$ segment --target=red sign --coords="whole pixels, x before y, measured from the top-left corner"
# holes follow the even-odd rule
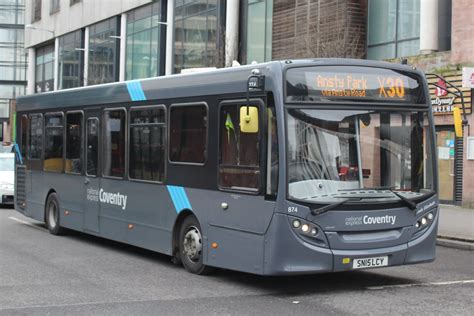
[[[435,92],[436,97],[439,97],[446,96],[448,93],[446,82],[441,79],[439,79],[437,83],[438,87],[437,85]]]

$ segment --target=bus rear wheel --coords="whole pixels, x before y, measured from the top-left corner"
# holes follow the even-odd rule
[[[60,235],[64,233],[64,228],[60,227],[60,211],[58,199],[56,193],[51,193],[48,197],[46,205],[46,212],[45,217],[46,221],[46,225],[50,233],[54,235]]]
[[[180,228],[179,239],[179,255],[184,268],[188,271],[195,274],[202,275],[208,274],[214,270],[214,269],[203,264],[203,241],[200,224],[195,216],[191,215],[185,218]]]

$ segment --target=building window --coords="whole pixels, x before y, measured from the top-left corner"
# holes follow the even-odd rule
[[[118,80],[118,62],[119,41],[115,38],[118,34],[118,18],[115,17],[93,25],[89,27],[89,51],[88,74],[88,85],[93,85],[97,84],[113,82]]]
[[[175,73],[180,73],[182,69],[205,67],[218,67],[223,66],[224,62],[223,57],[223,45],[219,45],[223,36],[219,13],[220,4],[218,0],[201,1],[197,0],[175,1],[176,6],[175,11],[175,33],[174,56],[174,65]]]
[[[50,0],[50,14],[52,14],[56,13],[60,11],[60,0]]]
[[[110,177],[123,178],[125,171],[125,130],[126,114],[124,109],[117,109],[115,110],[108,110],[104,111],[104,129],[103,136],[104,134],[103,155],[103,175]]]
[[[246,55],[247,64],[249,64],[253,61],[260,62],[271,61],[272,38],[272,30],[273,0],[247,0],[247,11],[246,40]]]
[[[129,168],[129,174],[131,179],[135,179],[159,182],[163,181],[164,177],[165,163],[166,159],[165,152],[165,109],[162,107],[149,107],[140,109],[132,109],[130,112],[130,142],[129,153],[130,157]]]
[[[17,81],[24,81],[26,76],[26,66],[27,62],[24,47],[24,29],[6,28],[0,28],[0,80]]]
[[[45,114],[45,138],[44,161],[44,170],[47,171],[61,172],[64,170],[63,151],[64,128],[63,121],[64,119],[62,113],[57,114]]]
[[[154,3],[137,9],[132,11],[127,14],[126,65],[126,80],[153,77],[162,74],[162,59],[160,51],[160,40],[163,34],[162,26],[157,22],[162,22],[161,17],[161,2]]]
[[[70,6],[72,6],[73,5],[81,2],[81,0],[70,0]]]
[[[36,54],[35,77],[35,92],[37,93],[50,91],[54,90],[54,44],[50,44],[36,49]]]
[[[32,20],[32,24],[33,23],[37,21],[41,20],[41,11],[42,1],[40,0],[33,0]]]
[[[241,133],[239,125],[241,105],[226,105],[221,107],[219,124],[220,136],[219,173],[219,187],[227,189],[247,189],[255,191],[259,188],[260,171],[259,168],[260,157],[259,152],[259,133]]]
[[[3,24],[24,25],[24,15],[25,9],[24,0],[14,1],[16,0],[2,0],[0,3],[0,23]]]
[[[41,114],[31,114],[29,117],[29,125],[28,123],[29,131],[29,135],[28,140],[29,142],[28,147],[28,151],[27,149],[29,159],[42,159],[43,139],[43,118]]]
[[[83,51],[84,43],[82,30],[79,30],[65,35],[59,38],[58,75],[58,89],[64,89],[82,86],[83,84]]]
[[[368,30],[368,59],[386,59],[390,58],[410,56],[419,54],[420,46],[420,0],[398,0],[394,1],[390,0],[369,0],[369,7]]]
[[[170,141],[169,152],[170,160],[174,162],[203,164],[206,158],[207,136],[207,106],[204,104],[197,104],[195,105],[180,105],[172,106],[170,110]]]
[[[67,113],[66,118],[66,160],[65,169],[67,173],[71,173],[80,174],[82,171],[82,136],[83,116],[82,112],[75,112],[71,113]]]

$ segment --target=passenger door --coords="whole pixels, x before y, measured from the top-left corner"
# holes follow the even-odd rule
[[[85,138],[86,142],[85,149],[85,158],[86,164],[84,182],[85,189],[84,210],[84,230],[99,233],[99,220],[100,204],[99,200],[100,182],[100,172],[99,163],[101,140],[101,114],[100,110],[87,111],[85,122],[86,129]]]

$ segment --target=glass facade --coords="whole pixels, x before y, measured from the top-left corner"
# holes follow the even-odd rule
[[[82,30],[79,30],[65,35],[59,38],[58,74],[58,89],[64,89],[78,87],[83,85],[83,57],[84,53],[83,51],[84,43]]]
[[[142,7],[132,11],[127,14],[126,57],[126,80],[153,77],[161,74],[162,62],[160,51],[160,39],[163,37],[162,32],[162,26],[157,22],[162,22],[161,9],[161,2],[155,2],[155,3]]]
[[[221,38],[223,37],[223,27],[221,27],[219,10],[221,6],[219,0],[177,0],[175,3],[175,33],[174,56],[174,67],[175,73],[180,73],[182,69],[205,67],[218,67],[223,66],[223,49],[224,45],[220,45]]]
[[[118,18],[115,17],[93,25],[89,27],[89,50],[88,73],[88,85],[92,85],[113,82],[118,80],[118,61],[119,41],[112,36],[118,36]]]
[[[419,53],[420,23],[420,0],[369,0],[369,7],[368,30],[368,59],[383,59],[416,55]]]
[[[248,65],[253,61],[260,62],[271,61],[272,34],[273,0],[247,0],[247,10],[246,39],[246,59]]]
[[[35,77],[35,91],[36,93],[52,91],[54,88],[54,75],[53,77],[54,69],[54,43],[48,45],[40,47],[36,49],[36,54]]]
[[[27,62],[24,48],[24,15],[25,9],[24,0],[0,0],[0,119],[5,119],[9,117],[9,100],[25,93],[26,81],[26,66]]]

